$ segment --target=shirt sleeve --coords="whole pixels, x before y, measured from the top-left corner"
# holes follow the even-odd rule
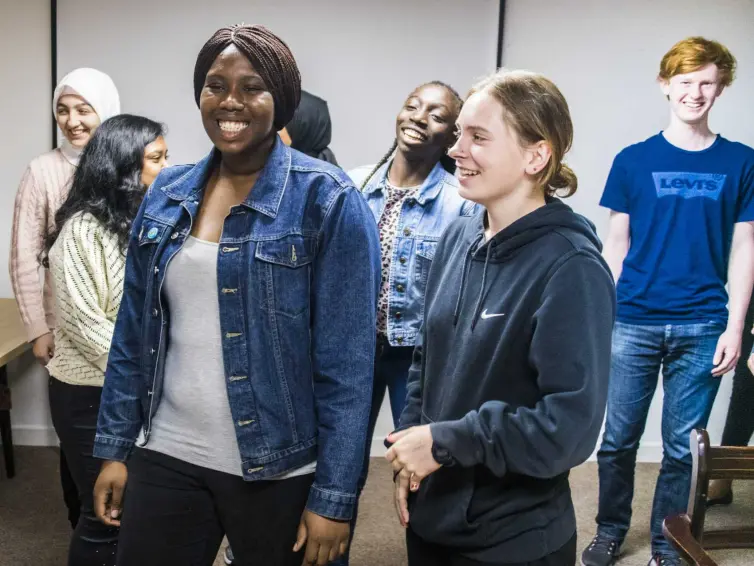
[[[58,323],[84,357],[104,371],[106,365],[114,328],[114,317],[108,316],[108,303],[109,293],[105,253],[101,232],[95,224],[84,220],[74,219],[62,242],[64,284],[70,301],[70,305],[60,305]]]
[[[745,222],[754,221],[754,157],[748,161],[739,191],[738,206],[736,216],[736,222]]]
[[[39,256],[43,249],[46,235],[47,218],[49,213],[46,199],[41,195],[32,169],[29,166],[23,176],[16,195],[12,230],[9,269],[12,287],[27,334],[30,342],[42,335],[50,332],[46,319],[43,299],[44,295],[43,282],[39,272],[40,267]]]
[[[625,160],[620,153],[614,160],[599,205],[617,212],[626,213],[630,213],[630,186],[625,165]]]
[[[316,514],[338,520],[349,520],[354,510],[366,443],[374,368],[376,313],[377,295],[380,283],[380,251],[377,227],[366,202],[354,187],[349,187],[341,193],[330,207],[323,225],[320,250],[312,268],[311,335],[310,357],[313,373],[313,393],[318,425],[318,465],[306,508]]]

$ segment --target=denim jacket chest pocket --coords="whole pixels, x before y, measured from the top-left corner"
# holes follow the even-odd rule
[[[257,275],[258,287],[258,304],[262,310],[294,318],[298,317],[309,311],[312,273],[312,263],[316,253],[316,241],[314,237],[298,235],[290,235],[274,240],[259,241],[256,245],[254,267]]]
[[[168,230],[168,226],[161,223],[145,219],[140,231],[138,239],[138,252],[140,256],[140,263],[146,271],[143,273],[146,284],[145,309],[149,309],[150,312],[154,312],[153,309],[159,307],[159,297],[155,290],[155,283],[161,279],[158,263],[158,250],[164,250],[165,244],[171,240],[165,238]]]
[[[140,230],[138,238],[139,251],[144,253],[143,258],[147,258],[151,261],[155,251],[162,240],[167,229],[167,225],[145,218]],[[152,246],[150,248],[145,246]]]
[[[160,305],[159,290],[162,278],[158,264],[161,252],[164,256],[164,249],[170,239],[166,237],[168,226],[145,217],[138,238],[138,247],[139,263],[142,267],[142,279],[145,283],[145,291],[142,315],[144,320],[151,323],[142,324],[141,343],[143,347],[141,359],[143,372],[151,377],[155,364],[159,361],[154,358],[156,351],[153,344],[159,344],[163,333],[166,320],[163,310]]]
[[[415,277],[416,281],[423,289],[426,285],[430,267],[434,257],[438,242],[437,239],[425,239],[416,239],[415,255],[416,259],[415,266]]]

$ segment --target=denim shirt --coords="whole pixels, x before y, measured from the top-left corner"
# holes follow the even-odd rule
[[[445,170],[438,161],[414,197],[407,199],[402,206],[390,263],[390,287],[388,300],[387,337],[391,346],[415,346],[424,315],[424,298],[428,274],[439,239],[446,227],[459,216],[471,216],[478,210],[478,206],[460,197],[458,193],[459,184],[456,178]],[[387,173],[393,158],[379,168],[362,191],[377,223],[384,211]],[[373,167],[365,166],[350,171],[349,175],[357,187],[361,186]]]
[[[278,140],[246,201],[232,208],[224,223],[218,251],[218,300],[227,391],[246,481],[260,480],[276,476],[317,460],[317,470],[306,508],[325,517],[347,520],[352,514],[365,447],[372,386],[375,339],[376,299],[381,276],[377,227],[360,193],[340,169],[290,149]],[[171,311],[161,291],[168,264],[190,234],[209,176],[219,156],[214,152],[197,164],[164,169],[151,187],[134,222],[128,250],[123,296],[108,361],[93,455],[103,459],[126,461],[142,428],[148,446],[151,422],[161,401]]]

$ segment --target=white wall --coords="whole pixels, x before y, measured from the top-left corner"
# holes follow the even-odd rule
[[[570,201],[571,206],[597,223],[601,238],[606,234],[608,212],[597,205],[614,155],[627,145],[647,138],[666,126],[670,111],[655,81],[662,56],[676,41],[691,35],[701,35],[724,42],[739,61],[738,79],[719,100],[711,115],[711,127],[728,138],[754,146],[754,114],[751,110],[751,97],[754,90],[754,42],[752,38],[754,3],[750,0],[683,0],[612,2],[597,0],[508,0],[503,43],[503,65],[510,68],[525,68],[544,73],[560,87],[568,100],[575,126],[575,143],[568,160],[579,177],[579,191]],[[643,460],[658,461],[661,457],[660,412],[661,390],[654,399],[639,457]],[[723,380],[709,425],[713,442],[719,442],[729,401],[731,375]]]
[[[192,81],[195,59],[203,43],[220,27],[243,22],[265,24],[288,43],[301,70],[303,87],[328,100],[333,122],[333,150],[344,169],[377,161],[385,152],[394,138],[394,117],[407,94],[420,83],[439,78],[464,90],[474,78],[494,68],[497,33],[498,0],[462,2],[455,0],[322,0],[315,2],[308,0],[217,0],[211,3],[204,0],[136,0],[104,3],[98,0],[68,0],[58,5],[59,69],[61,75],[78,66],[94,66],[111,75],[119,89],[125,112],[142,113],[169,125],[168,141],[174,164],[193,161],[204,155],[210,147],[194,101]],[[86,29],[86,41],[81,41],[81,31]]]
[[[7,268],[14,199],[17,187],[27,163],[35,156],[51,148],[51,84],[49,5],[48,0],[26,0],[22,2],[0,0],[0,74],[3,78],[3,87],[0,91],[0,106],[3,110],[3,129],[11,143],[4,143],[0,156],[0,297],[13,297]],[[45,371],[28,354],[9,366],[9,377],[12,390],[14,407],[12,414],[14,440],[15,444],[53,444],[56,440],[48,417],[47,384]]]

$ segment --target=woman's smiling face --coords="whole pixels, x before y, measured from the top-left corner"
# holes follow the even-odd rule
[[[251,63],[235,46],[231,45],[219,54],[208,71],[200,97],[200,111],[205,131],[217,149],[224,154],[235,154],[252,151],[276,133],[273,127],[275,110],[273,98],[264,81],[254,68]]]

